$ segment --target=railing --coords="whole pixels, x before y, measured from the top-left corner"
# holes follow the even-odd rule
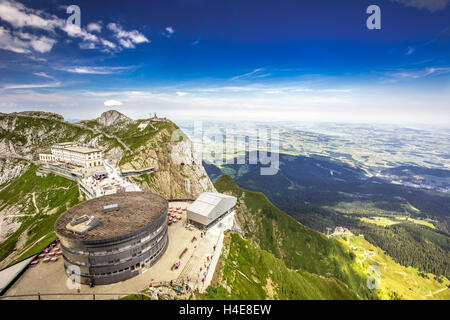
[[[149,287],[145,287],[141,292],[135,292],[107,293],[44,293],[35,293],[12,295],[8,295],[0,296],[0,300],[5,300],[9,299],[13,300],[17,300],[21,298],[36,298],[36,300],[45,300],[46,297],[58,297],[56,296],[69,297],[77,296],[80,297],[92,297],[92,300],[96,300],[96,297],[102,297],[109,296],[113,299],[118,299],[122,297],[134,295],[141,296],[142,301],[144,296],[151,297],[146,293],[142,291]],[[169,286],[176,287],[186,285],[187,283],[181,281],[174,280],[170,281],[152,282],[152,287],[156,288],[160,286],[164,286],[169,287]]]
[[[83,182],[80,180],[82,179],[78,179],[76,180],[79,186],[81,191],[85,194],[88,200],[92,199],[96,197],[96,192],[91,188]]]
[[[146,173],[150,173],[155,172],[155,170],[152,166],[152,168],[147,168],[132,170],[121,171],[120,174],[123,177],[134,176],[138,176]]]
[[[26,294],[14,295],[4,296],[0,296],[0,300],[10,299],[27,298],[27,297],[31,298],[35,298],[38,300],[44,300],[43,298],[47,297],[56,296],[63,296],[67,297],[74,296],[91,296],[92,300],[96,300],[96,296],[110,296],[115,299],[119,299],[121,297],[132,295],[141,295],[142,299],[145,294],[143,293],[135,292],[133,293],[46,293]]]

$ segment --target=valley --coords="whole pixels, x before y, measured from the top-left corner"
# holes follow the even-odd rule
[[[4,268],[42,250],[55,238],[53,224],[62,212],[86,200],[75,182],[53,174],[37,175],[41,164],[36,157],[38,151],[55,143],[69,140],[102,150],[112,166],[123,172],[139,172],[128,177],[143,190],[158,193],[169,199],[191,199],[206,191],[216,191],[237,197],[233,228],[226,232],[222,251],[210,285],[206,290],[183,298],[215,299],[448,299],[449,223],[448,212],[450,197],[447,193],[387,182],[384,178],[371,174],[366,166],[323,155],[301,155],[290,152],[277,154],[280,169],[276,175],[260,176],[261,165],[215,164],[203,161],[189,137],[171,121],[154,118],[133,120],[115,111],[108,111],[96,119],[70,124],[57,115],[42,113],[1,115],[2,133],[0,143],[3,147],[1,167],[3,183],[0,190],[0,213],[3,224],[0,248],[0,267]],[[367,281],[373,277],[373,264],[381,268],[381,288],[371,289]],[[353,235],[326,236],[326,228],[333,229],[338,226],[349,228]],[[432,173],[443,175],[441,169]],[[252,151],[245,154],[247,159]],[[145,290],[139,294],[147,295]]]

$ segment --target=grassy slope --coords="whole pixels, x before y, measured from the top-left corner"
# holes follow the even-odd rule
[[[0,210],[10,206],[18,206],[20,214],[25,214],[25,216],[16,218],[20,220],[22,224],[19,229],[10,236],[7,240],[0,244],[0,261],[16,250],[15,248],[20,236],[25,232],[27,235],[25,243],[20,251],[15,253],[15,261],[19,260],[42,250],[55,236],[53,229],[54,223],[58,216],[69,208],[79,203],[79,193],[78,188],[75,182],[51,174],[46,177],[39,177],[34,174],[39,166],[33,166],[21,176],[10,182],[0,193]],[[34,191],[36,202],[39,212],[36,211],[32,201],[32,195]]]
[[[53,143],[64,141],[76,141],[85,137],[91,139],[95,136],[92,132],[75,126],[71,124],[44,118],[20,117],[16,117],[8,115],[0,115],[0,121],[5,121],[11,124],[15,122],[15,129],[11,131],[0,129],[0,140],[10,140],[16,148],[23,146],[28,142],[31,142],[32,153],[33,152],[41,148],[49,147]],[[29,135],[33,133],[42,132],[42,134],[38,135],[37,134]]]
[[[144,119],[141,119],[130,125],[115,131],[107,128],[103,129],[107,131],[109,130],[122,140],[126,144],[129,146],[132,152],[127,151],[119,163],[122,165],[130,162],[137,158],[139,158],[142,147],[151,142],[153,148],[158,148],[170,142],[170,133],[179,128],[172,122],[164,122],[152,121]],[[145,129],[141,130],[137,127],[143,122],[147,122],[152,124],[157,130],[154,130],[149,124]],[[152,141],[159,134],[166,129],[167,134],[161,136],[161,140]]]
[[[14,252],[14,260],[40,251],[47,242],[54,237],[53,224],[57,217],[68,208],[78,203],[78,190],[75,183],[60,177],[51,175],[46,178],[40,178],[34,175],[37,167],[33,167],[20,177],[1,186],[0,193],[0,210],[11,206],[17,214],[25,214],[26,217],[17,218],[22,223],[21,227],[0,245],[0,267],[10,261],[1,261]],[[0,120],[15,128],[14,130],[0,130],[0,141],[11,142],[17,150],[25,155],[35,154],[37,150],[48,147],[57,142],[72,141],[78,141],[83,144],[98,138],[97,143],[106,151],[116,147],[123,148],[115,138],[110,138],[73,124],[56,121],[52,118],[36,118],[28,116],[0,115]],[[106,127],[102,127],[94,120],[80,122],[85,126],[120,138],[132,151],[126,151],[120,163],[126,163],[140,159],[147,159],[149,150],[156,151],[156,160],[160,163],[169,163],[169,144],[171,140],[171,134],[179,128],[172,122],[160,122],[142,119],[129,124],[119,123]],[[158,171],[159,177],[154,174],[143,175],[137,179],[150,185],[157,191],[163,181],[168,179],[177,180],[183,188],[184,182],[180,168],[170,166],[166,168],[161,166]],[[31,199],[35,192],[37,205],[41,210],[37,213]],[[151,123],[143,131],[137,127],[143,122]],[[15,251],[17,243],[22,250]],[[57,189],[63,187],[69,189]],[[26,243],[22,242],[26,238]]]
[[[450,285],[450,281],[443,276],[437,277],[430,273],[421,272],[417,269],[412,267],[404,267],[396,262],[381,249],[373,245],[362,237],[356,236],[339,236],[344,242],[348,240],[348,244],[356,248],[355,253],[366,269],[373,265],[379,266],[381,278],[380,279],[381,290],[380,295],[383,299],[390,299],[396,296],[402,299],[437,299],[450,300],[450,289],[445,288]],[[364,249],[366,253],[373,251],[374,255],[365,257]]]
[[[211,299],[281,299],[285,300],[300,299],[355,299],[356,295],[341,283],[335,280],[322,277],[302,270],[296,271],[287,268],[284,262],[265,250],[260,249],[251,241],[242,239],[239,235],[230,232],[226,235],[224,250],[217,268],[221,274],[219,281],[215,281],[202,298]]]
[[[239,188],[229,176],[224,175],[216,180],[215,186],[218,191],[236,196],[238,200],[236,211],[236,219],[248,238],[262,249],[267,251],[283,261],[287,267],[294,270],[298,269],[329,278],[333,278],[343,282],[350,288],[359,294],[360,298],[377,298],[365,285],[367,276],[356,262],[354,254],[337,241],[330,239],[319,233],[302,225],[294,219],[277,208],[261,193],[253,192]]]

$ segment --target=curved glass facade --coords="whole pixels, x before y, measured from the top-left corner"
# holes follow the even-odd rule
[[[125,280],[137,275],[142,271],[154,264],[164,253],[168,245],[167,209],[165,211],[157,220],[141,229],[134,232],[119,236],[106,239],[87,240],[70,238],[57,234],[60,239],[64,262],[64,266],[68,276],[75,274],[74,279],[79,279],[79,283],[96,285],[107,284]]]

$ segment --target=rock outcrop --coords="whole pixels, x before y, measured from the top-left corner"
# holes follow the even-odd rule
[[[189,138],[174,125],[166,129],[161,130],[151,139],[135,150],[130,160],[123,163],[120,166],[122,170],[138,170],[148,168],[154,168],[156,172],[149,174],[134,178],[141,186],[145,190],[158,193],[170,199],[179,198],[197,198],[202,192],[209,191],[216,191],[202,164],[201,157],[195,151],[192,143]]]
[[[24,160],[12,158],[0,158],[0,186],[18,177],[24,173],[30,166],[30,162]]]
[[[104,113],[93,121],[86,121],[76,124],[65,122],[57,115],[48,113],[30,112],[7,114],[0,114],[0,158],[9,159],[25,159],[30,162],[36,160],[38,152],[49,147],[54,143],[68,141],[74,141],[80,144],[101,149],[107,158],[120,165],[122,170],[137,170],[149,168],[154,168],[154,173],[132,178],[137,182],[141,184],[143,189],[159,193],[168,198],[195,198],[202,192],[215,190],[202,164],[201,158],[195,153],[191,141],[175,124],[169,121],[159,122],[151,119],[133,120],[114,109]],[[4,162],[0,169],[4,171],[0,181],[8,182],[18,176],[27,169],[24,164],[16,168],[9,162]],[[136,128],[136,124],[143,124],[140,128]]]
[[[133,120],[121,113],[115,110],[110,110],[100,114],[102,115],[95,120],[101,125],[106,127],[107,126],[115,125],[116,124],[120,124],[124,125],[129,124],[134,122]]]

